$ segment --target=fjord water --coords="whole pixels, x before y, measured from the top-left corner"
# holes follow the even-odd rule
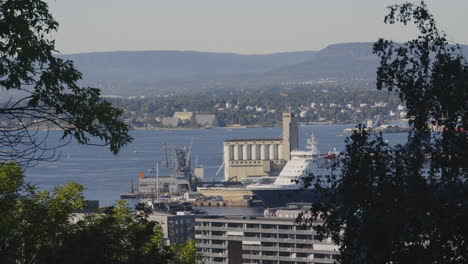
[[[119,194],[130,190],[131,179],[136,183],[138,173],[143,172],[144,174],[158,162],[160,163],[160,175],[169,175],[169,171],[162,166],[165,156],[162,144],[182,146],[192,145],[192,164],[205,165],[205,181],[219,181],[223,180],[222,170],[217,177],[216,172],[222,163],[222,147],[224,139],[233,138],[262,137],[281,137],[281,127],[263,127],[261,128],[251,128],[184,130],[134,130],[129,132],[135,138],[133,142],[122,149],[118,155],[113,155],[107,147],[85,146],[73,142],[60,149],[61,155],[56,162],[43,162],[34,167],[27,169],[26,174],[28,181],[42,189],[52,189],[56,186],[72,181],[82,184],[86,188],[84,192],[86,199],[99,200],[101,206],[109,206],[119,199]],[[344,133],[343,129],[354,125],[307,125],[299,127],[299,142],[300,148],[305,149],[307,139],[312,133],[319,139],[319,151],[326,152],[335,147],[339,151],[344,150],[345,139],[349,134]],[[402,144],[406,139],[406,133],[385,134],[386,139],[392,144]],[[50,131],[49,140],[51,144],[56,144],[61,135],[60,131]]]

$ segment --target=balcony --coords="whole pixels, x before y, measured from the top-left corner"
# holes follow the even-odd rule
[[[219,229],[218,227],[204,226],[195,226],[195,230],[214,231],[220,230]]]
[[[220,253],[204,252],[200,252],[206,257],[220,257],[227,258],[228,256],[228,254],[226,253]]]
[[[225,244],[207,244],[197,243],[196,246],[196,248],[214,248],[223,249],[227,249],[227,245]]]
[[[221,264],[225,263],[227,264],[228,262],[227,258],[226,260],[220,261],[204,261],[204,263],[209,264]]]
[[[226,235],[220,236],[210,235],[196,234],[195,237],[195,239],[204,239],[221,240],[227,240],[228,237]]]

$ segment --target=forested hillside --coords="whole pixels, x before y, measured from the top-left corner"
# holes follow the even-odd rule
[[[185,51],[136,51],[106,52],[64,55],[57,55],[74,61],[76,65],[84,74],[83,84],[100,88],[106,95],[135,96],[144,96],[196,93],[209,90],[232,89],[261,89],[276,86],[281,86],[286,88],[291,85],[306,84],[315,84],[338,88],[346,87],[354,89],[373,89],[378,58],[372,53],[372,43],[343,43],[331,45],[319,51],[290,52],[262,55],[243,55],[231,53],[216,53]],[[468,51],[468,46],[462,46],[463,50]]]

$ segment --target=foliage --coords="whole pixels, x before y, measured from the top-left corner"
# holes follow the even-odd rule
[[[390,7],[384,22],[392,24],[398,22],[405,24],[414,22],[421,35],[417,38],[400,45],[381,38],[374,46],[374,51],[381,59],[377,80],[377,88],[396,92],[407,107],[411,120],[412,130],[408,136],[408,143],[404,146],[391,146],[378,134],[369,133],[362,128],[348,139],[342,170],[342,178],[336,182],[326,201],[313,207],[313,219],[302,219],[308,222],[323,217],[324,223],[318,230],[321,236],[330,235],[340,246],[340,263],[468,263],[468,132],[468,67],[457,46],[449,45],[444,34],[438,29],[424,2],[418,5],[407,3]],[[437,133],[429,131],[428,124],[440,126],[443,130]]]
[[[125,125],[118,119],[123,112],[101,98],[99,89],[78,86],[83,74],[74,68],[73,63],[54,56],[54,41],[50,39],[50,34],[57,30],[58,25],[49,12],[47,4],[41,0],[0,0],[0,93],[7,96],[1,98],[0,117],[0,263],[149,263],[179,263],[175,256],[179,252],[163,244],[162,233],[157,223],[146,220],[148,210],[139,210],[137,215],[129,210],[125,203],[119,202],[117,206],[87,216],[73,223],[76,210],[84,209],[86,203],[82,195],[83,187],[73,182],[50,191],[38,191],[36,187],[26,183],[20,165],[28,166],[42,160],[54,159],[56,146],[47,145],[48,133],[40,130],[53,127],[62,130],[63,145],[73,138],[82,144],[107,145],[114,154],[132,140]],[[183,254],[190,254],[191,247],[183,248]]]
[[[202,254],[197,252],[196,249],[196,245],[194,240],[190,240],[183,244],[176,244],[172,247],[177,252],[176,261],[177,263],[190,264],[194,264],[201,263],[203,256]]]
[[[117,118],[123,113],[119,109],[112,107],[110,103],[101,99],[99,89],[80,87],[78,83],[82,78],[82,74],[74,68],[73,63],[56,57],[53,53],[55,52],[54,41],[50,39],[50,34],[57,30],[58,25],[49,12],[47,4],[41,0],[6,0],[0,2],[0,92],[3,96],[0,110],[0,135],[0,160],[14,160],[25,166],[38,161],[51,159],[55,158],[54,147],[46,144],[47,134],[38,131],[50,127],[59,128],[63,131],[62,139],[75,139],[82,144],[91,144],[91,138],[96,137],[101,141],[97,144],[108,145],[113,153],[117,153],[122,146],[131,141],[131,137],[127,133],[127,127]]]
[[[36,188],[25,183],[21,168],[15,164],[11,163],[0,163],[0,263],[4,264],[38,263],[50,264],[57,263],[136,263],[169,263],[174,264],[199,263],[200,257],[195,251],[193,241],[172,247],[164,245],[162,231],[157,223],[147,220],[149,211],[142,207],[137,208],[138,213],[131,212],[124,201],[118,202],[115,207],[108,208],[80,218],[76,211],[83,208],[86,204],[82,195],[83,187],[75,183],[70,183],[62,187],[55,188],[52,192],[43,191],[39,192]]]
[[[163,245],[163,237],[159,227],[156,222],[147,221],[145,214],[135,216],[129,209],[124,202],[120,201],[115,208],[110,208],[98,214],[92,214],[77,222],[65,236],[63,242],[61,249],[54,261],[57,263],[171,263],[171,260],[175,258],[175,253],[167,246]]]
[[[0,221],[0,263],[43,263],[49,254],[53,255],[56,249],[59,248],[61,237],[69,228],[68,221],[70,215],[75,209],[82,208],[84,203],[81,193],[83,189],[80,185],[71,183],[63,187],[57,188],[50,193],[46,191],[39,192],[32,186],[25,183],[21,168],[13,163],[0,163],[0,182],[2,182],[0,190],[0,210],[1,214]]]

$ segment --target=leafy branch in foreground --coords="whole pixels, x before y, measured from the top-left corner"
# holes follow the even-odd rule
[[[66,144],[72,137],[82,144],[93,144],[90,138],[95,137],[99,139],[99,145],[108,145],[111,151],[115,154],[126,144],[132,140],[125,125],[118,118],[123,112],[101,98],[99,89],[78,86],[83,74],[74,68],[73,62],[54,57],[55,42],[49,38],[50,34],[57,30],[58,24],[49,12],[47,4],[40,0],[6,0],[0,2],[0,93],[2,97],[0,101],[0,161],[13,160],[24,166],[34,165],[37,161],[54,159],[56,156],[54,150],[62,145],[55,146],[47,144],[48,133],[42,133],[42,129],[57,128],[63,131],[62,139],[69,139],[61,143]]]
[[[423,1],[418,6],[408,3],[389,7],[389,13],[385,18],[385,23],[414,23],[421,34],[415,39],[400,45],[381,38],[374,46],[374,52],[381,58],[377,74],[377,88],[396,92],[407,107],[412,129],[408,136],[408,143],[404,146],[390,146],[381,135],[370,133],[363,129],[356,132],[347,140],[346,152],[342,162],[342,178],[335,183],[335,188],[328,190],[326,202],[313,206],[311,219],[302,219],[307,223],[320,217],[325,223],[317,228],[320,236],[331,235],[336,243],[340,245],[340,263],[468,263],[468,66],[458,47],[448,43],[444,33],[437,28],[435,20]],[[429,124],[441,127],[440,132],[433,132],[428,128]]]

